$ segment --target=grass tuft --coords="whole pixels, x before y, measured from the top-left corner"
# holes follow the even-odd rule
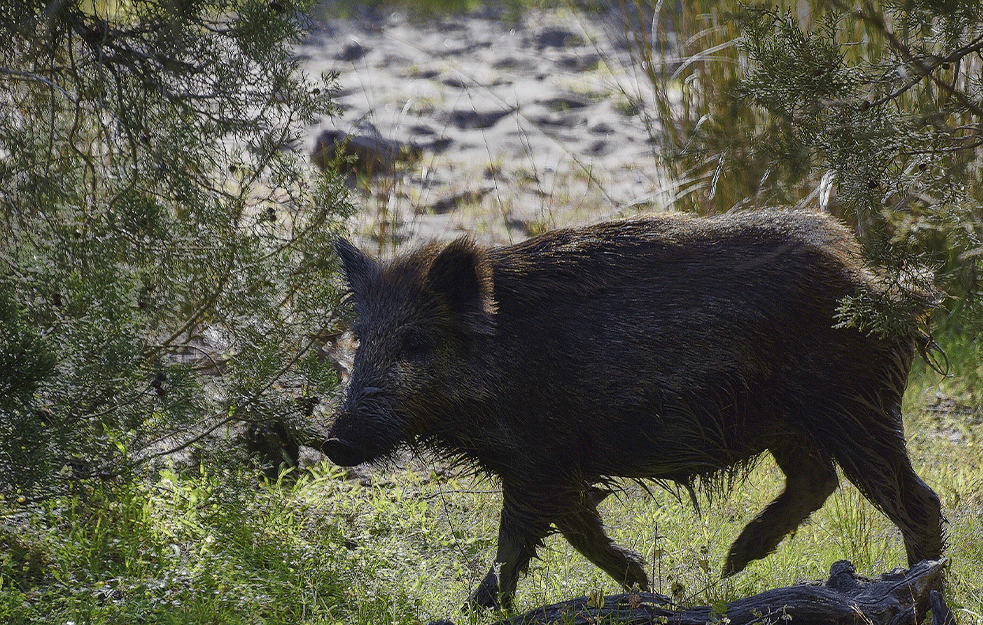
[[[36,505],[7,498],[0,503],[0,622],[151,623],[417,623],[446,618],[478,624],[492,621],[494,614],[461,615],[459,608],[486,571],[495,548],[500,496],[490,481],[415,463],[412,467],[371,473],[371,478],[356,479],[324,463],[287,480],[261,483],[250,473],[165,472],[127,483],[88,485],[72,495]],[[874,576],[906,563],[899,531],[846,482],[815,515],[766,559],[752,563],[745,572],[721,582],[718,574],[730,543],[751,518],[782,490],[783,478],[771,459],[765,456],[743,483],[703,504],[702,514],[672,493],[633,486],[602,503],[602,514],[615,541],[646,555],[654,590],[672,597],[681,606],[718,604],[806,579],[824,579],[835,560],[851,559],[860,574]],[[938,391],[937,376],[917,376],[909,393],[908,434],[917,471],[941,496],[948,521],[950,567],[946,599],[962,623],[983,623],[983,467],[979,454],[981,426],[951,402],[949,411],[933,402]],[[582,595],[619,592],[619,587],[557,536],[552,536],[519,586],[517,608],[522,610]]]

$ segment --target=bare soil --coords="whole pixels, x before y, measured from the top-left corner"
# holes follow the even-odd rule
[[[373,240],[381,254],[429,239],[449,239],[465,233],[486,244],[513,242],[554,227],[596,222],[657,207],[663,187],[652,136],[658,131],[643,119],[649,90],[632,61],[622,19],[614,13],[592,14],[555,10],[527,12],[517,21],[485,13],[419,19],[397,11],[351,19],[321,18],[309,41],[298,49],[310,73],[338,72],[340,115],[308,129],[308,147],[324,129],[372,135],[422,148],[422,157],[392,173],[354,183],[362,209],[354,228],[369,248]]]

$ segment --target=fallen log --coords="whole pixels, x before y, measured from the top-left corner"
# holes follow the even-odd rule
[[[833,563],[829,580],[769,590],[757,595],[727,603],[720,613],[710,606],[673,610],[669,598],[655,593],[633,593],[595,597],[584,597],[534,609],[524,614],[500,621],[494,625],[594,625],[601,623],[624,625],[648,625],[656,622],[674,625],[706,625],[710,623],[728,623],[732,625],[775,623],[791,623],[797,625],[867,624],[872,625],[918,625],[931,610],[934,625],[956,625],[954,620],[937,591],[941,587],[945,560],[931,561],[925,560],[906,571],[898,569],[871,580],[858,575],[849,560]]]

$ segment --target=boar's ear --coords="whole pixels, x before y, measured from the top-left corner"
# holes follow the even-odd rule
[[[462,237],[448,244],[436,256],[427,274],[427,283],[438,294],[443,297],[449,306],[472,331],[484,334],[492,334],[494,330],[494,315],[496,307],[494,299],[494,288],[491,264],[485,251],[477,246],[468,237]]]
[[[334,241],[334,249],[341,259],[345,276],[355,298],[359,299],[363,297],[371,280],[379,271],[377,263],[344,238],[339,238]]]

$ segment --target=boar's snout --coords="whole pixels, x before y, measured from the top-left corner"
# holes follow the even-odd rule
[[[334,421],[321,445],[321,451],[334,463],[341,466],[352,466],[390,457],[406,439],[403,421],[390,406],[391,398],[384,397],[381,389],[374,387],[360,387],[356,389],[350,388],[343,406],[336,414]]]
[[[335,464],[341,466],[354,466],[360,464],[366,460],[366,455],[349,442],[339,438],[330,438],[322,444],[321,451]]]

